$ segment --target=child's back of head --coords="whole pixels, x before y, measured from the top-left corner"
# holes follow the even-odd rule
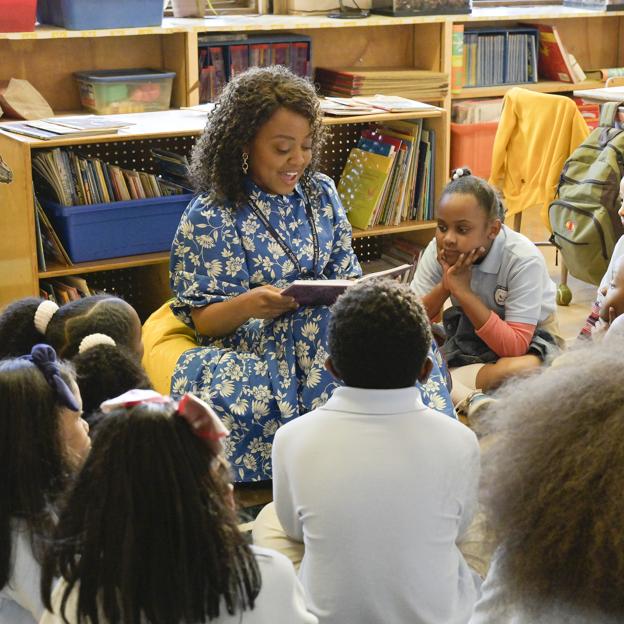
[[[0,357],[15,357],[29,352],[33,345],[39,342],[45,342],[53,347],[61,357],[71,360],[75,368],[87,418],[91,422],[101,402],[133,388],[149,388],[150,383],[140,363],[142,355],[141,334],[141,323],[134,308],[121,299],[108,295],[98,295],[70,302],[60,307],[52,302],[34,298],[27,298],[13,302],[0,316]]]
[[[94,620],[97,612],[106,622],[120,621],[135,624],[145,621],[162,622],[204,622],[227,610],[231,614],[252,605],[259,590],[259,573],[252,553],[237,530],[236,519],[228,504],[228,485],[213,446],[200,437],[174,402],[165,399],[158,403],[141,403],[115,409],[100,424],[90,456],[69,495],[59,521],[55,548],[46,565],[44,582],[49,591],[56,574],[61,573],[67,583],[66,596],[73,591],[80,591],[79,614]]]
[[[48,345],[36,345],[29,356],[0,360],[0,454],[2,478],[0,488],[0,588],[6,584],[10,576],[14,523],[19,522],[29,537],[36,557],[42,556],[37,539],[49,537],[52,528],[55,502],[65,486],[68,476],[82,461],[89,447],[86,425],[80,419],[81,405],[73,371],[68,365],[56,361],[55,353]]]
[[[335,371],[348,386],[382,389],[410,387],[414,385],[425,367],[432,338],[428,318],[418,298],[408,286],[395,281],[374,279],[363,281],[349,288],[334,304],[329,329],[329,353]]]

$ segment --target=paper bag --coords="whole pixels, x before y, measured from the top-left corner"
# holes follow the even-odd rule
[[[5,114],[10,117],[27,120],[46,118],[54,115],[53,111],[41,94],[26,80],[12,78],[8,81],[0,81],[0,106]]]

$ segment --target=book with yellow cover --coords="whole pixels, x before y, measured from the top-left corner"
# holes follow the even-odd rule
[[[352,148],[342,173],[338,186],[338,192],[352,225],[362,229],[369,227],[371,218],[383,196],[395,156],[386,156],[362,150],[358,148]]]

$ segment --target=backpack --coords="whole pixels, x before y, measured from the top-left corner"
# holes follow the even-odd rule
[[[550,242],[560,250],[569,273],[580,280],[598,285],[606,271],[616,242],[624,233],[624,228],[618,214],[622,201],[619,195],[620,182],[624,174],[624,130],[614,127],[619,103],[609,102],[603,105],[599,125],[571,155],[563,167],[554,201],[550,204],[548,213],[552,231]]]

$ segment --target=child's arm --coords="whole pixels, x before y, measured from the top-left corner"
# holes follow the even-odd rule
[[[428,245],[418,263],[411,287],[420,297],[430,320],[438,316],[445,302],[448,298],[450,293],[444,282],[444,274],[442,265],[439,256],[435,239],[433,239]]]
[[[528,347],[533,336],[537,322],[523,322],[530,319],[514,321],[503,320],[496,313],[489,309],[471,289],[470,281],[472,272],[472,264],[484,253],[482,249],[475,249],[467,255],[462,254],[454,266],[450,267],[446,275],[446,280],[453,295],[473,325],[477,334],[488,346],[495,353],[500,357],[513,357],[526,354]],[[538,304],[535,314],[539,315],[539,303],[541,303],[541,295],[540,274],[535,276],[535,292],[526,294],[537,302]],[[516,290],[512,281],[510,285],[510,303],[514,303],[514,294],[516,300],[521,299],[525,295],[519,286]]]

